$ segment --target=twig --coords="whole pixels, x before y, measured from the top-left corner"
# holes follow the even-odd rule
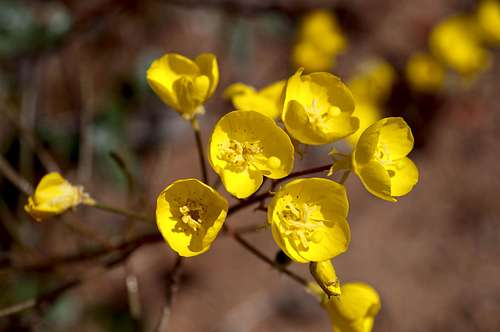
[[[13,184],[23,193],[29,197],[34,191],[34,189],[31,184],[16,172],[2,155],[0,155],[0,172]]]
[[[202,178],[204,183],[208,184],[208,173],[205,158],[204,148],[202,140],[201,135],[199,124],[195,117],[191,121],[191,123],[195,138],[198,154],[200,166],[202,174]]]
[[[175,295],[177,293],[180,281],[181,271],[183,260],[182,256],[177,256],[174,265],[168,275],[167,289],[166,302],[163,308],[161,316],[156,328],[155,331],[162,332],[167,331],[168,325],[171,315],[171,310]]]
[[[124,209],[115,207],[100,203],[98,203],[94,205],[90,205],[90,206],[98,209],[116,214],[122,215],[127,217],[132,218],[146,222],[151,223],[152,219],[145,215],[140,214]]]
[[[92,118],[93,94],[91,83],[91,78],[88,72],[81,67],[80,72],[81,79],[80,82],[80,118],[79,155],[77,172],[78,182],[85,184],[90,180],[92,173],[93,146],[92,141],[91,128],[89,124]]]

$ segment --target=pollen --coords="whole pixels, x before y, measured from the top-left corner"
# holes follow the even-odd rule
[[[305,203],[299,204],[292,202],[292,197],[288,195],[285,199],[285,203],[283,209],[278,214],[281,224],[284,229],[284,234],[290,238],[295,244],[303,250],[308,250],[310,241],[315,243],[319,242],[322,238],[321,234],[317,231],[321,226],[323,219],[317,217],[320,212],[320,207],[316,205]]]
[[[202,225],[202,221],[201,217],[205,209],[203,205],[197,202],[188,199],[185,205],[179,206],[179,211],[181,214],[180,221],[191,229],[196,232],[200,229]]]
[[[238,169],[244,169],[252,165],[258,154],[262,153],[262,149],[259,141],[249,142],[250,141],[240,142],[230,138],[229,142],[224,145],[221,145],[218,155],[220,159],[225,161]]]

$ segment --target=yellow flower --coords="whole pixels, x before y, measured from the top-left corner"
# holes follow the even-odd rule
[[[395,196],[401,196],[407,194],[418,181],[418,169],[410,159],[406,157],[413,148],[414,140],[410,128],[402,118],[393,117],[381,119],[369,127],[363,132],[356,145],[353,155],[352,162],[354,171],[360,178],[363,184],[368,191],[374,195],[382,199],[395,202],[396,200]]]
[[[366,102],[377,104],[385,102],[391,90],[397,74],[391,64],[383,59],[376,58],[362,63],[358,73],[356,74],[349,80],[348,85],[356,100]]]
[[[358,282],[354,283],[347,283],[341,286],[341,295],[337,297],[333,297],[323,303],[331,319],[333,326],[332,332],[370,332],[373,326],[375,317],[380,310],[381,306],[380,298],[376,290],[367,284]]]
[[[297,67],[304,67],[306,72],[323,71],[328,71],[334,65],[335,57],[345,49],[347,42],[338,25],[335,16],[331,12],[323,10],[318,10],[310,13],[303,18],[298,32],[298,41],[294,47],[292,55],[293,61]]]
[[[181,256],[188,257],[199,255],[207,251],[215,239],[225,220],[228,209],[228,201],[216,191],[207,185],[196,179],[190,179],[181,179],[174,182],[164,189],[159,195],[157,199],[156,217],[159,230],[170,247]]]
[[[256,111],[274,119],[281,115],[282,105],[282,94],[286,81],[279,81],[265,87],[257,92],[253,87],[240,83],[236,83],[229,86],[224,92],[224,98],[231,98],[233,104],[236,109],[241,110]]]
[[[310,262],[310,271],[313,276],[320,287],[321,287],[328,297],[341,295],[340,283],[333,265],[330,260],[319,262]]]
[[[338,77],[326,72],[318,72],[303,76],[300,68],[295,74],[288,79],[285,89],[285,98],[282,119],[289,134],[301,143],[315,145],[327,144],[349,135],[356,131],[359,125],[358,119],[352,116],[354,109],[354,100],[351,93]]]
[[[442,87],[445,71],[439,62],[429,54],[425,53],[416,53],[411,56],[406,65],[406,77],[411,87],[417,91],[426,92],[433,92],[438,90]]]
[[[165,103],[174,109],[187,119],[191,119],[195,116],[204,112],[203,105],[208,98],[212,96],[217,86],[219,79],[219,72],[217,62],[215,55],[208,53],[201,54],[193,61],[181,55],[173,53],[168,53],[153,62],[147,72],[147,79],[149,84],[154,91],[162,100]]]
[[[489,42],[497,44],[500,43],[500,2],[493,0],[484,0],[480,2],[477,13],[477,18],[480,29],[483,36]]]
[[[216,173],[220,176],[227,191],[238,198],[245,198],[256,192],[262,183],[264,176],[273,179],[283,178],[292,171],[294,160],[294,148],[288,135],[270,118],[260,113],[253,111],[234,111],[225,115],[219,120],[214,129],[209,144],[209,161]]]
[[[320,262],[331,259],[347,250],[350,240],[350,230],[347,220],[348,208],[349,204],[344,186],[328,179],[320,178],[306,178],[292,181],[283,186],[275,195],[268,208],[268,221],[272,227],[272,233],[276,243],[290,258],[298,262]]]
[[[474,21],[469,17],[461,15],[457,15],[446,19],[435,27],[430,36],[430,48],[434,56],[451,68],[464,76],[471,76],[487,68],[490,63],[490,53],[481,45],[480,41],[479,30]]]
[[[36,221],[43,221],[43,220],[62,213],[68,209],[76,206],[80,204],[93,205],[96,203],[88,194],[83,191],[83,187],[79,186],[74,186],[61,176],[59,173],[53,172],[44,176],[39,183],[33,195],[28,198],[28,202],[24,207],[25,211],[31,215]]]
[[[383,113],[381,109],[377,104],[370,102],[366,102],[362,100],[359,100],[356,105],[355,112],[354,110],[353,115],[359,119],[359,129],[352,134],[346,138],[347,142],[354,146],[357,142],[363,131],[378,120],[382,118]]]

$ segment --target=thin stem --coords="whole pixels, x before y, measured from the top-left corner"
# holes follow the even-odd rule
[[[121,208],[119,208],[100,203],[97,203],[93,205],[88,205],[90,206],[98,209],[116,214],[122,215],[131,218],[135,218],[133,219],[139,220],[150,223],[152,219],[145,215],[140,214]]]
[[[199,124],[195,117],[191,121],[191,123],[193,130],[195,138],[198,154],[200,166],[202,174],[203,182],[207,184],[208,184],[208,175],[207,168],[205,160],[204,150],[200,129]]]
[[[26,180],[12,168],[6,159],[0,154],[0,172],[17,187],[20,191],[29,196],[33,193],[34,189],[30,183]]]
[[[351,172],[351,170],[347,170],[343,173],[342,177],[339,182],[340,184],[344,184],[348,178]]]
[[[286,268],[282,267],[278,265],[272,260],[246,240],[239,234],[235,232],[231,229],[229,227],[225,227],[226,232],[237,242],[255,256],[262,261],[266,263],[276,270],[285,274],[298,283],[306,287],[308,284],[307,280],[291,271]]]

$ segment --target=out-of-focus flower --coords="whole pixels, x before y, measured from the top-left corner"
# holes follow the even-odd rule
[[[308,14],[304,17],[299,28],[297,42],[294,47],[292,55],[293,61],[296,66],[305,68],[305,72],[324,71],[329,71],[334,65],[335,57],[345,49],[347,42],[337,23],[335,16],[331,12],[323,10],[318,10]]]
[[[234,111],[225,115],[219,120],[214,129],[209,144],[209,160],[214,170],[220,176],[227,191],[238,198],[245,198],[256,192],[262,183],[264,176],[273,179],[277,179],[287,176],[293,168],[294,158],[294,148],[288,135],[269,117],[254,111]]]
[[[41,179],[32,196],[28,198],[28,202],[24,207],[25,211],[31,215],[37,222],[65,212],[67,209],[75,207],[80,204],[93,205],[96,203],[88,194],[84,192],[83,187],[79,186],[74,186],[61,176],[59,173],[54,172],[46,175]]]
[[[191,119],[195,116],[204,112],[203,105],[208,98],[212,96],[218,84],[219,78],[219,72],[216,57],[210,53],[205,53],[200,55],[193,60],[178,54],[172,53],[168,53],[153,62],[147,72],[147,79],[149,84],[154,91],[162,100],[166,104],[174,109],[187,119]]]
[[[312,275],[315,279],[318,284],[322,289],[328,297],[341,295],[340,283],[335,270],[334,266],[330,260],[319,262],[310,262],[310,271]]]
[[[329,73],[323,72],[312,73],[307,75],[302,75],[302,69],[300,69],[288,79],[285,91],[285,96],[282,120],[291,136],[301,143],[315,145],[328,144],[351,134],[359,128],[359,120],[352,116],[354,109],[354,100],[352,94],[339,78]]]
[[[353,170],[358,175],[366,189],[374,195],[382,199],[395,202],[397,196],[402,196],[408,193],[418,181],[418,169],[410,159],[406,157],[413,148],[414,140],[410,128],[402,118],[393,117],[379,120],[364,131],[358,141],[355,148],[352,159]]]
[[[445,71],[441,64],[433,57],[429,54],[425,53],[416,53],[410,57],[406,65],[406,70],[405,72],[407,81],[414,90],[422,92],[434,92],[439,90],[442,86],[445,74]]]
[[[357,282],[355,283],[346,283],[341,286],[341,292],[340,296],[331,298],[323,302],[323,305],[329,314],[333,327],[332,332],[371,332],[375,318],[381,307],[381,303],[380,298],[376,290],[367,284]]]
[[[354,147],[356,143],[364,130],[381,118],[383,113],[381,107],[375,103],[367,102],[360,100],[357,101],[355,110],[353,115],[359,119],[359,129],[352,134],[346,137],[346,141]]]
[[[306,178],[292,181],[284,185],[275,195],[268,208],[268,221],[271,225],[274,239],[278,246],[293,260],[300,262],[320,262],[329,260],[347,250],[350,240],[350,230],[347,220],[348,208],[349,204],[344,186],[328,179],[320,178]]]
[[[396,72],[390,63],[383,59],[371,59],[371,60],[364,62],[357,73],[349,80],[348,85],[357,102],[359,100],[376,104],[384,103],[390,93],[396,77]]]
[[[484,0],[480,2],[477,13],[477,20],[482,34],[484,39],[489,42],[493,44],[500,44],[500,2],[497,0]]]
[[[196,179],[181,179],[174,182],[165,188],[159,195],[157,199],[156,216],[157,224],[160,231],[169,246],[181,256],[188,257],[199,255],[207,251],[215,239],[225,220],[228,209],[228,201],[216,191],[207,185]]]
[[[446,19],[437,25],[431,33],[429,42],[431,52],[435,57],[460,74],[466,77],[473,76],[487,68],[490,63],[490,53],[481,45],[481,41],[479,29],[474,19],[470,17],[462,15],[457,15]]]
[[[235,108],[239,110],[256,111],[275,119],[281,115],[282,107],[282,94],[286,81],[282,80],[271,84],[258,91],[256,91],[253,87],[240,83],[236,83],[229,86],[224,92],[224,98],[230,98]]]

